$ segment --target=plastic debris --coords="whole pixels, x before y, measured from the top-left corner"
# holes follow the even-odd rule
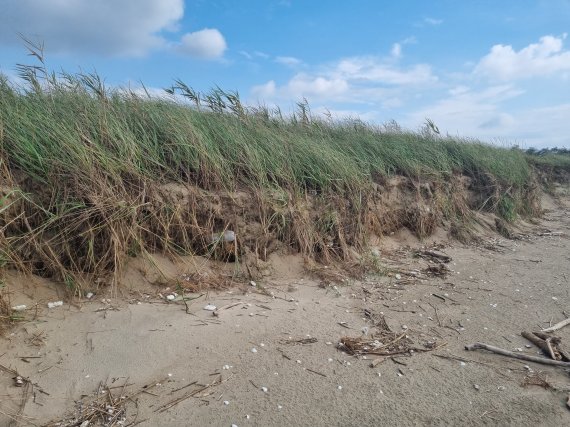
[[[12,307],[12,310],[15,311],[22,311],[26,310],[27,306],[25,305],[19,305]]]
[[[256,282],[252,280],[252,281],[249,282],[250,286],[254,287],[258,287],[257,286]]]
[[[94,295],[94,293],[93,292],[89,292],[86,294],[86,298],[89,299],[91,299]]]
[[[265,393],[267,393],[268,392],[268,388],[266,387],[261,387],[261,390]]]
[[[203,309],[207,311],[214,311],[218,308],[215,305],[209,304],[207,305],[203,308]]]
[[[400,280],[401,279],[401,275],[400,274],[396,274],[395,276],[396,280]]]
[[[51,309],[54,308],[58,307],[63,306],[63,301],[58,301],[54,302],[48,302],[47,306]]]
[[[227,404],[228,406],[230,402],[226,400],[227,401],[223,401],[223,404],[227,406]]]
[[[256,353],[259,351],[255,348],[252,348],[251,351],[252,353]]]
[[[176,297],[172,294],[170,294],[166,296],[166,299],[169,301],[173,301],[175,298]]]

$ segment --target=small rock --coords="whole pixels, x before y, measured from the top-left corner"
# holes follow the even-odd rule
[[[51,309],[54,308],[59,307],[63,305],[63,301],[58,301],[54,302],[48,302],[47,306]]]
[[[396,280],[400,280],[401,279],[401,275],[400,274],[396,274],[395,276]]]

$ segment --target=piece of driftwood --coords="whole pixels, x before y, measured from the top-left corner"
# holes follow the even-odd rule
[[[561,338],[556,336],[551,336],[550,334],[542,332],[533,332],[533,334],[540,338],[544,340],[551,339],[551,343],[555,348],[557,352],[561,355],[563,359],[570,362],[570,352],[562,345]]]
[[[481,343],[475,343],[464,347],[467,351],[482,350],[487,350],[492,352],[498,354],[522,360],[530,361],[543,364],[556,366],[560,366],[570,368],[570,362],[566,362],[555,360],[548,359],[540,357],[528,355],[520,353],[516,353],[496,347],[487,344]]]
[[[550,355],[553,360],[561,360],[561,355],[553,348],[552,344],[556,342],[552,337],[546,336],[546,338],[539,337],[530,332],[523,331],[520,335],[532,342],[542,350]]]
[[[565,326],[570,325],[570,318],[568,318],[548,328],[542,330],[541,332],[553,332],[564,327]]]

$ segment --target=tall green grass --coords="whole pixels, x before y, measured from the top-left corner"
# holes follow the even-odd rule
[[[344,213],[345,229],[351,221],[362,221],[366,198],[370,196],[375,183],[394,175],[404,175],[416,181],[424,180],[444,183],[455,175],[467,175],[472,179],[473,189],[484,194],[482,208],[499,212],[503,192],[509,197],[509,215],[527,212],[525,198],[534,188],[533,172],[524,153],[469,140],[440,136],[432,125],[419,132],[403,131],[393,126],[376,126],[356,120],[332,121],[313,117],[306,103],[299,103],[296,113],[286,115],[263,106],[247,107],[241,103],[237,94],[217,88],[206,94],[198,93],[179,81],[160,98],[137,94],[131,91],[107,88],[96,74],[51,74],[44,69],[23,66],[20,71],[27,84],[19,88],[0,77],[0,173],[3,179],[0,189],[0,258],[45,274],[85,271],[94,272],[116,269],[120,258],[133,248],[162,249],[173,241],[179,246],[196,247],[195,236],[214,224],[199,223],[200,199],[196,196],[190,217],[157,189],[163,184],[176,183],[211,193],[245,191],[254,194],[287,193],[292,200],[310,195],[325,201],[331,198],[346,200],[352,211]],[[291,208],[289,220],[281,219],[281,223],[300,221],[301,212]],[[296,231],[297,241],[305,234]],[[268,217],[275,218],[277,212],[269,212]]]

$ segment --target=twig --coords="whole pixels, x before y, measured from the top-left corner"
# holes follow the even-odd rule
[[[328,376],[320,372],[307,368],[306,369],[306,370],[315,374],[319,375],[323,377],[327,377]]]
[[[498,354],[522,360],[530,361],[543,364],[556,366],[560,366],[570,368],[570,362],[566,362],[555,360],[548,359],[540,357],[517,353],[506,350],[483,343],[475,343],[464,347],[467,351],[482,350],[487,350],[492,352]]]
[[[541,332],[553,332],[564,327],[568,325],[570,325],[570,318],[568,318],[548,328],[542,330]]]

